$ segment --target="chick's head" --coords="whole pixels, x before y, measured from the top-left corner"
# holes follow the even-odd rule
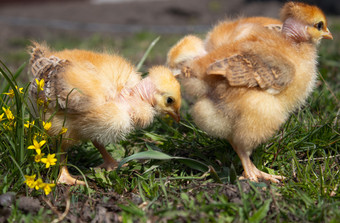
[[[327,27],[327,20],[322,10],[318,7],[299,2],[287,2],[283,7],[281,11],[281,20],[284,21],[291,19],[305,25],[308,39],[309,40],[314,43],[319,43],[321,39],[334,39],[331,33]]]
[[[174,118],[177,122],[180,120],[180,116],[179,109],[180,111],[181,101],[180,84],[176,79],[173,74],[168,68],[161,66],[152,67],[149,71],[149,76],[151,80],[155,86],[156,90],[154,95],[155,101],[154,106],[157,111],[164,114],[168,114]]]

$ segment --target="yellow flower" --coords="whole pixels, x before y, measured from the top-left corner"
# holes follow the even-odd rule
[[[7,95],[11,98],[13,98],[15,95],[14,91],[12,90],[14,89],[10,89],[8,93],[2,93],[6,95]],[[20,93],[24,94],[23,93],[23,88],[19,88],[18,90],[18,86],[15,86],[16,88],[19,92]]]
[[[46,195],[48,195],[51,191],[51,187],[55,187],[55,184],[44,183],[46,184],[44,185],[43,189]]]
[[[40,106],[44,105],[44,100],[40,98],[37,100],[37,104]]]
[[[28,187],[33,188],[36,186],[35,178],[36,176],[35,174],[31,176],[25,175],[24,174],[25,180],[26,181],[24,181]]]
[[[45,183],[43,182],[41,178],[38,178],[35,182],[35,189],[37,190],[45,187]]]
[[[31,123],[28,121],[27,120],[25,125],[24,123],[24,127],[27,128],[31,127],[30,126],[29,124]]]
[[[64,127],[62,127],[61,131],[58,133],[61,135],[66,133],[68,129]]]
[[[12,123],[3,123],[3,128],[8,131],[12,131],[13,130]]]
[[[11,98],[13,98],[15,95],[14,91],[12,90],[14,89],[10,89],[8,93],[2,93],[6,95],[7,95]],[[15,86],[16,88],[19,92],[20,93],[24,94],[23,93],[23,88],[19,88],[18,90],[18,86]]]
[[[44,153],[39,154],[35,155],[35,162],[38,162],[36,163],[41,162],[42,157],[46,154]]]
[[[2,109],[5,113],[8,120],[10,121],[14,120],[14,117],[10,109],[11,108],[7,108],[7,109],[3,107],[2,108]]]
[[[16,88],[19,92],[19,93],[23,94],[23,88],[19,88],[19,90],[17,85]]]
[[[13,89],[10,89],[8,93],[2,93],[6,95],[7,95],[11,98],[13,98],[15,95]]]
[[[5,113],[2,113],[0,116],[0,122],[5,119],[3,117]]]
[[[36,133],[33,138],[33,139],[37,139],[37,138],[45,140],[47,140],[48,137],[47,134],[45,134],[38,132],[40,133]]]
[[[37,86],[38,90],[38,94],[39,92],[45,90],[43,88],[45,83],[43,78],[42,80],[41,78],[40,82],[38,79],[35,79]]]
[[[51,101],[51,98],[47,97],[46,102],[45,103],[47,107],[50,103]]]
[[[50,122],[46,122],[46,124],[43,120],[43,126],[46,131],[48,131],[51,127],[52,123]]]
[[[33,126],[34,126],[35,121],[32,121],[31,123],[28,121],[27,120],[25,125],[24,123],[24,127],[27,128],[29,128]]]
[[[57,160],[58,159],[54,158],[56,154],[49,154],[48,153],[47,158],[41,158],[41,162],[46,164],[46,168],[50,168],[48,167],[55,165]]]
[[[46,142],[47,141],[43,140],[42,141],[38,143],[36,139],[33,140],[33,145],[27,147],[29,148],[26,149],[35,149],[37,154],[41,154],[41,148]]]

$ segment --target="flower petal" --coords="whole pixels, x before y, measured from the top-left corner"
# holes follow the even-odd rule
[[[26,148],[28,149],[36,149],[34,145],[31,145]]]
[[[39,156],[41,153],[41,149],[39,148],[40,149],[36,149],[36,152]]]
[[[44,145],[46,142],[46,140],[42,140],[39,144],[40,147]]]

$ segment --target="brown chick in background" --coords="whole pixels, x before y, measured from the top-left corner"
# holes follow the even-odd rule
[[[62,145],[62,151],[66,152],[68,148],[84,140],[91,140],[103,157],[104,162],[100,167],[111,170],[117,167],[117,163],[105,149],[105,145],[122,139],[136,128],[144,128],[152,123],[155,115],[162,113],[171,115],[175,120],[179,121],[179,111],[181,103],[180,85],[168,68],[161,66],[156,66],[151,68],[147,77],[142,79],[140,75],[130,63],[120,56],[81,50],[65,50],[58,52],[52,51],[45,46],[36,43],[32,48],[31,57],[31,68],[34,78],[31,84],[30,94],[34,105],[40,99],[49,102],[46,113],[42,120],[46,121],[52,116],[52,127],[47,131],[51,136],[57,135],[63,127],[67,128]],[[58,180],[59,183],[74,184],[84,184],[84,182],[75,179],[68,172],[64,155],[63,154],[60,161],[63,161]],[[45,86],[43,91],[39,93],[35,79],[44,79]]]
[[[270,138],[288,118],[289,114],[301,106],[314,88],[317,76],[317,46],[322,38],[329,39],[333,38],[327,27],[327,21],[324,14],[318,7],[301,3],[287,2],[281,10],[282,30],[271,29],[257,22],[244,24],[237,21],[233,24],[227,24],[230,28],[227,33],[239,33],[235,36],[228,38],[220,37],[222,44],[212,41],[213,31],[209,33],[206,41],[210,46],[205,46],[206,54],[186,62],[186,67],[182,68],[182,73],[179,77],[189,91],[197,96],[196,101],[191,109],[191,113],[196,124],[210,135],[228,140],[240,158],[244,169],[244,177],[254,181],[261,179],[277,182],[285,177],[268,174],[257,169],[250,159],[251,153],[257,146]],[[170,49],[173,53],[179,49]],[[244,27],[244,32],[239,30]]]

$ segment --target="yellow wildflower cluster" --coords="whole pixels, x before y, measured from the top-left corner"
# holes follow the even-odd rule
[[[56,154],[48,154],[47,157],[42,157],[46,154],[42,153],[41,154],[41,150],[43,146],[46,142],[46,140],[43,140],[39,142],[35,139],[33,141],[33,145],[28,146],[27,149],[34,149],[36,152],[35,158],[35,162],[41,162],[45,164],[47,169],[48,168],[51,166],[55,165],[57,160],[55,157]]]
[[[25,182],[27,186],[33,189],[34,187],[36,190],[43,189],[46,195],[47,195],[51,192],[51,188],[55,187],[55,184],[53,183],[44,183],[42,179],[40,178],[39,178],[36,180],[35,181],[36,176],[35,174],[31,176],[25,175]]]
[[[39,132],[34,134],[32,144],[27,147],[28,150],[35,150],[34,159],[33,163],[43,164],[46,169],[50,168],[55,165],[56,165],[57,161],[56,154],[44,153],[42,152],[46,146],[48,138],[46,131],[49,131],[52,127],[52,123],[46,120],[42,121],[42,125],[44,132]],[[40,176],[40,172],[30,176],[25,174],[25,182],[27,186],[33,189],[37,190],[42,189],[47,196],[55,185],[56,184],[45,183],[41,177],[36,177],[37,175]],[[40,111],[43,111],[39,114],[43,117],[50,102],[49,98],[42,97],[43,94],[41,94],[44,90],[45,83],[44,79],[35,79],[36,84],[38,93],[36,102]],[[34,122],[27,121],[24,125],[27,128],[34,126]],[[61,135],[67,133],[67,128],[63,127],[59,133]],[[44,120],[45,118],[41,119]]]
[[[2,124],[4,129],[8,131],[12,131],[14,126],[15,126],[15,118],[12,112],[9,108],[2,107],[3,112],[5,112],[0,115],[0,122],[6,119],[8,120],[9,121]],[[6,118],[5,117],[6,115]]]
[[[42,190],[47,195],[51,192],[52,188],[56,185],[53,183],[45,182],[40,171],[43,168],[47,170],[57,164],[57,160],[55,152],[51,154],[48,152],[44,153],[44,149],[47,150],[46,146],[48,139],[48,135],[46,131],[50,130],[52,126],[52,123],[48,121],[42,121],[41,126],[44,131],[35,131],[40,128],[36,125],[37,120],[29,120],[24,120],[23,126],[27,135],[32,136],[32,144],[26,146],[27,150],[34,150],[34,154],[32,158],[32,163],[35,167],[36,172],[30,173],[34,175],[25,175],[25,184],[30,188],[37,190]],[[16,117],[13,108],[16,93],[24,94],[23,89],[16,86],[14,87],[7,92],[1,94],[7,95],[10,100],[6,100],[12,103],[13,105],[7,104],[0,108],[0,127],[2,126],[5,131],[12,131],[17,125],[17,121],[22,121],[22,119]],[[45,113],[51,99],[43,97],[43,92],[45,87],[45,83],[44,79],[37,80],[36,78],[35,82],[37,86],[37,90],[38,94],[36,103],[38,104],[38,109]],[[60,129],[60,134],[63,134],[68,130],[65,128]],[[41,117],[45,117],[43,113],[40,113]]]
[[[52,166],[56,165],[57,159],[55,158],[56,154],[48,154],[45,157],[45,153],[42,153],[42,149],[43,149],[47,142],[47,134],[45,133],[36,133],[34,136],[33,140],[33,144],[27,147],[27,149],[31,150],[35,150],[36,153],[34,157],[34,161],[37,163],[44,163],[46,168],[50,168]],[[55,184],[48,183],[42,182],[44,181],[40,178],[36,179],[35,181],[36,175],[37,174],[35,174],[31,176],[25,175],[25,182],[27,186],[33,189],[33,188],[37,190],[42,189],[47,196],[51,191],[51,188],[55,187]],[[52,124],[51,122],[44,122],[44,120],[42,124],[45,131],[49,130],[51,128]],[[34,125],[34,121],[30,123],[28,120],[24,126],[27,128],[29,128]]]
[[[16,95],[15,94],[13,89],[10,89],[9,92],[5,93],[2,94],[8,95],[11,99],[12,98]],[[18,91],[19,93],[23,94],[23,88],[19,88],[18,90],[18,86],[15,86],[15,87]]]
[[[10,107],[2,107],[2,111],[5,113],[0,114],[0,122],[6,119],[7,117],[7,122],[6,122],[2,124],[4,129],[8,131],[12,131],[16,124],[15,122],[15,118],[11,110],[10,111]],[[3,94],[7,95],[11,98],[14,98],[15,94],[13,89],[10,89],[9,92]],[[15,87],[20,94],[23,94],[23,88],[18,88],[18,86],[15,86]]]
[[[36,163],[40,163],[40,162],[45,164],[46,168],[50,168],[51,166],[56,165],[57,160],[55,157],[56,154],[48,154],[45,158],[45,153],[42,153],[41,151],[46,143],[46,140],[41,140],[39,143],[37,140],[37,135],[33,140],[33,145],[28,146],[27,149],[34,149],[36,153],[35,157],[34,155],[34,160]],[[25,175],[25,182],[27,186],[31,188],[35,188],[36,190],[43,189],[46,195],[47,195],[51,192],[51,188],[55,186],[55,184],[45,183],[43,182],[41,178],[36,179],[35,181],[36,176],[35,174],[31,176]]]
[[[51,99],[45,95],[43,93],[42,95],[39,93],[44,91],[45,81],[44,79],[39,79],[41,80],[36,79],[35,80],[37,87],[37,95],[36,102],[38,106],[44,113],[47,112],[47,108],[49,105],[51,101]],[[43,95],[45,96],[42,96]]]

